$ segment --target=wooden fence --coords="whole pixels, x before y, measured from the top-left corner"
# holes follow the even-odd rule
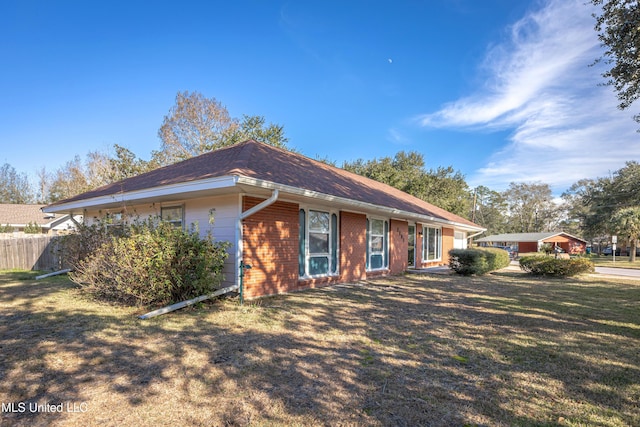
[[[26,234],[17,236],[8,236],[0,238],[0,270],[11,269],[36,270],[57,270],[62,268],[60,257],[57,250],[58,241],[56,236],[37,234]]]

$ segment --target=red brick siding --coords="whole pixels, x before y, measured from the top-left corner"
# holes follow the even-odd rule
[[[450,228],[446,228],[442,227],[442,259],[441,264],[448,265],[449,261],[449,251],[454,248],[454,229]]]
[[[348,282],[362,280],[366,278],[366,224],[366,215],[347,212],[340,212],[340,277],[342,282]]]
[[[299,230],[298,221],[299,209],[297,204],[279,201],[254,214],[243,221],[243,258],[245,263],[251,264],[253,268],[246,271],[244,279],[244,292],[248,298],[291,291],[298,289],[298,260]],[[251,197],[243,197],[243,212],[261,202],[262,199]]]
[[[399,274],[406,271],[408,262],[408,222],[404,221],[394,220],[390,220],[389,243],[389,269],[391,274]]]

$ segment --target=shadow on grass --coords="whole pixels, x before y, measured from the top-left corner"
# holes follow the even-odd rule
[[[114,424],[128,413],[145,410],[144,424],[163,414],[165,422],[177,413],[184,424],[240,425],[257,424],[465,425],[554,425],[562,418],[589,425],[591,416],[611,419],[609,425],[638,425],[640,317],[640,286],[612,285],[605,281],[546,281],[502,274],[498,277],[468,278],[413,276],[338,286],[256,301],[243,307],[220,302],[146,321],[137,320],[131,311],[110,309],[72,297],[60,306],[42,300],[72,287],[67,282],[51,281],[36,284],[0,276],[0,400],[7,402],[90,402],[93,408],[106,407],[120,401],[120,418],[89,418],[89,424]],[[46,425],[69,414],[31,413],[5,413],[1,416],[13,424]]]

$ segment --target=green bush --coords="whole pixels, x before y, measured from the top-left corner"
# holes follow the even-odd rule
[[[83,290],[97,298],[129,305],[164,305],[213,292],[221,284],[223,264],[228,255],[226,251],[228,242],[213,242],[212,238],[202,239],[195,230],[185,231],[170,224],[149,220],[129,226],[109,227],[97,225],[81,232],[85,237],[84,241],[80,238],[75,239],[75,270],[70,276],[72,280],[82,286]],[[98,232],[91,236],[90,229]]]
[[[25,234],[37,234],[42,233],[42,229],[39,225],[34,222],[29,222],[24,228],[24,230],[23,230]]]
[[[520,265],[521,269],[534,275],[549,276],[573,276],[579,274],[594,272],[594,264],[588,258],[577,258],[565,259],[548,256],[527,256],[520,259]]]
[[[0,224],[0,233],[12,233],[14,230],[14,228],[9,224],[4,225],[4,226]]]
[[[450,257],[449,264],[450,268],[460,275],[481,275],[509,266],[510,260],[508,252],[502,249],[494,248],[476,248],[472,249],[453,249],[448,252]]]

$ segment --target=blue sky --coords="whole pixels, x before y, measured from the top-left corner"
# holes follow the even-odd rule
[[[178,91],[196,91],[220,101],[233,116],[258,115],[283,126],[292,146],[307,156],[342,161],[390,156],[401,150],[416,150],[424,155],[428,168],[450,165],[462,172],[471,186],[484,185],[500,191],[513,181],[542,181],[550,184],[557,195],[579,179],[601,177],[624,166],[626,160],[640,160],[640,139],[632,111],[620,112],[611,88],[602,86],[601,68],[589,65],[602,53],[593,26],[592,9],[582,0],[525,0],[295,1],[111,1],[107,2],[6,0],[0,3],[0,163],[9,163],[19,171],[31,174],[44,165],[51,172],[76,156],[120,144],[144,158],[161,145],[156,134]]]

